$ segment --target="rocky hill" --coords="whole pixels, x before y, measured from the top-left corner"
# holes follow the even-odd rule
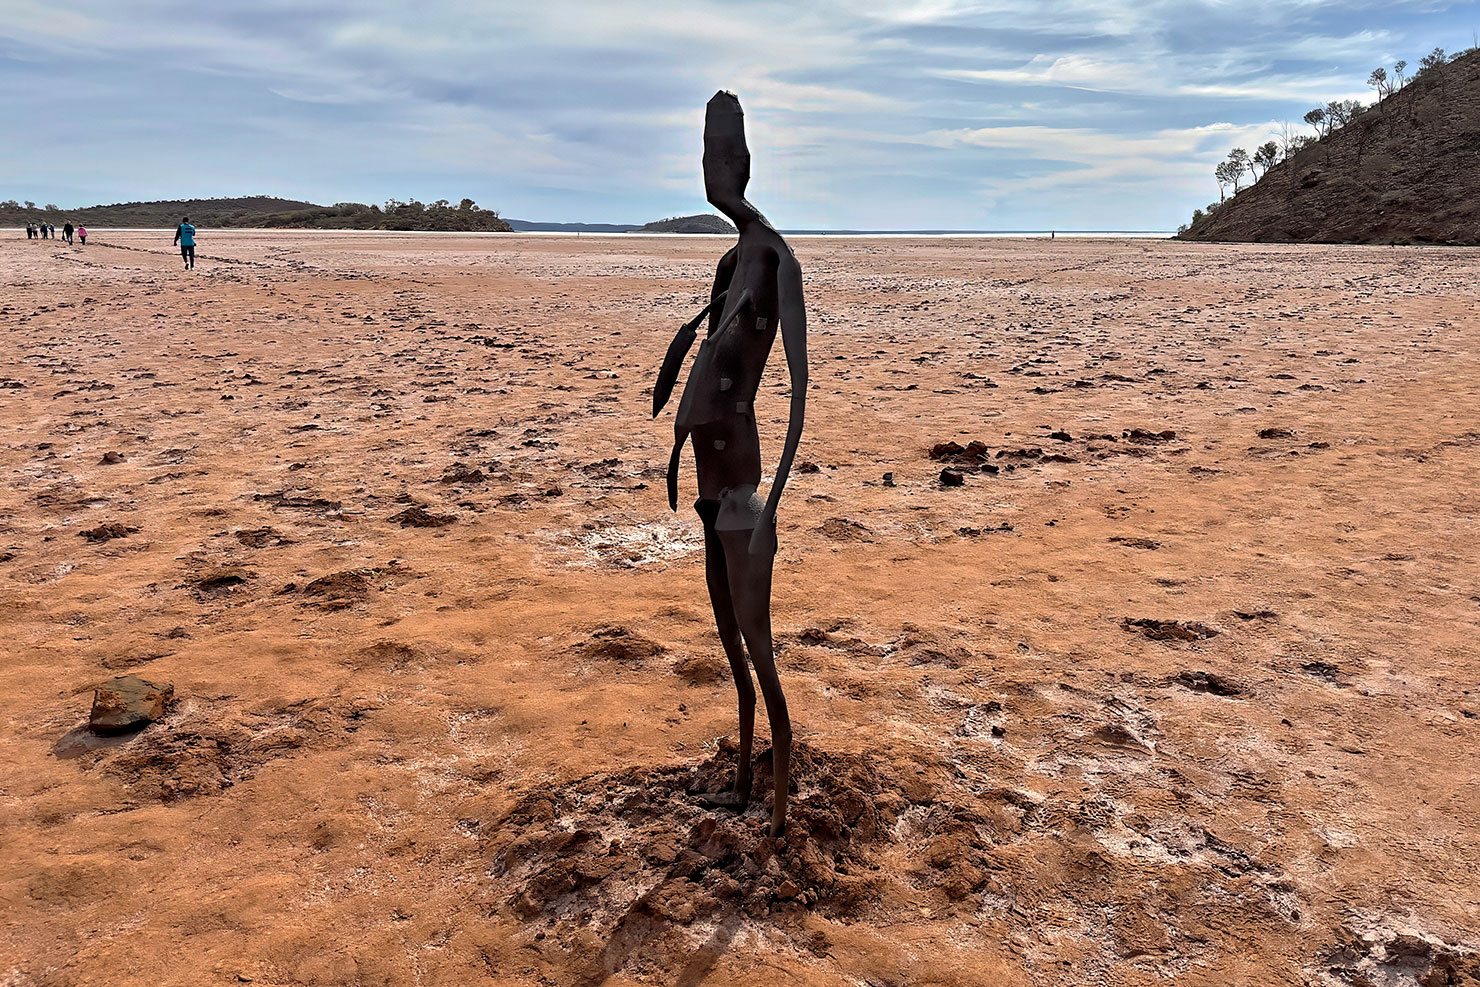
[[[635,232],[726,234],[736,234],[736,228],[726,220],[714,214],[698,214],[671,218],[648,223]]]
[[[531,221],[510,218],[507,221],[515,232],[553,232],[576,233],[624,233],[638,230],[640,226],[633,224],[619,224],[599,223]]]
[[[1473,50],[1421,73],[1403,87],[1331,133],[1273,166],[1255,183],[1194,222],[1180,237],[1203,241],[1480,244],[1480,50]]]
[[[64,209],[53,206],[30,207],[12,200],[0,202],[0,226],[23,226],[31,222],[47,222],[59,227],[68,221],[96,228],[121,227],[171,228],[188,214],[195,225],[210,228],[291,228],[413,230],[501,232],[511,229],[496,211],[481,209],[468,198],[456,207],[443,200],[429,204],[392,200],[381,206],[347,202],[328,206],[267,196],[134,202]]]

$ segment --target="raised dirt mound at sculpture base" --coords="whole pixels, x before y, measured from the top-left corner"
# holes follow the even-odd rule
[[[734,936],[741,928],[762,926],[801,951],[825,954],[825,939],[807,929],[809,913],[847,920],[867,913],[899,875],[892,854],[904,819],[912,832],[922,825],[951,841],[950,868],[931,866],[938,854],[921,854],[911,883],[945,890],[948,897],[963,898],[987,880],[971,835],[987,822],[937,799],[945,774],[938,768],[904,780],[898,764],[886,756],[832,754],[803,743],[795,744],[787,834],[779,840],[769,837],[772,785],[770,750],[762,750],[753,759],[754,787],[750,807],[743,813],[707,808],[689,792],[722,790],[732,778],[737,749],[728,739],[703,764],[597,774],[553,790],[539,790],[524,797],[494,828],[490,867],[497,910],[525,925],[531,948],[577,982],[599,982],[619,969],[675,969],[682,957]]]

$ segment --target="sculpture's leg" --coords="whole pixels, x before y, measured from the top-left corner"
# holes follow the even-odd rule
[[[774,838],[784,833],[789,789],[792,733],[786,702],[775,666],[770,617],[771,582],[775,548],[774,538],[768,552],[751,555],[749,548],[752,533],[750,529],[719,531],[725,554],[730,588],[741,633],[763,695],[771,726],[774,794],[774,805],[770,833]]]
[[[714,527],[719,505],[716,501],[702,499],[694,504],[705,526],[706,578],[718,633],[730,664],[738,696],[740,739],[735,782],[731,789],[710,793],[695,793],[708,805],[743,809],[748,803],[751,791],[751,767],[756,695],[742,644],[742,637],[729,586],[725,548]]]

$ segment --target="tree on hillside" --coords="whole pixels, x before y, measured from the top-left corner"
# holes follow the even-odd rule
[[[1315,131],[1317,139],[1323,134],[1322,125],[1326,118],[1326,113],[1323,108],[1317,107],[1307,112],[1303,118],[1304,122],[1311,126]]]
[[[1220,202],[1225,201],[1226,197],[1226,190],[1228,186],[1235,184],[1235,177],[1231,170],[1233,166],[1226,160],[1219,163],[1215,168],[1215,179],[1219,187],[1220,195]]]
[[[1380,103],[1384,96],[1390,94],[1392,90],[1386,69],[1381,66],[1372,71],[1367,81],[1368,86],[1375,88],[1378,94],[1378,100]]]
[[[1253,163],[1258,165],[1266,174],[1279,161],[1279,147],[1275,141],[1269,141],[1257,148],[1252,157]]]
[[[475,202],[470,198],[463,198],[458,207],[459,210],[464,212],[478,209]]]
[[[1285,121],[1281,126],[1279,141],[1282,157],[1287,158],[1296,150],[1296,141],[1297,135],[1289,122]]]
[[[1394,86],[1394,90],[1402,88],[1405,82],[1405,77],[1404,73],[1408,64],[1405,60],[1400,60],[1395,63],[1393,76]]]
[[[1242,177],[1245,171],[1252,171],[1250,157],[1247,151],[1241,148],[1236,148],[1229,152],[1228,160],[1236,194],[1240,189]]]
[[[1365,108],[1360,100],[1350,99],[1342,101],[1336,101],[1333,105],[1337,107],[1337,113],[1340,127],[1350,123]]]
[[[30,200],[24,200],[24,207],[29,210],[35,209],[35,202]]]
[[[1427,70],[1444,65],[1447,61],[1447,57],[1443,48],[1435,48],[1429,55],[1423,56],[1420,60],[1420,73]]]
[[[1326,118],[1328,122],[1327,134],[1350,123],[1363,107],[1359,100],[1335,100],[1327,103],[1325,110]]]

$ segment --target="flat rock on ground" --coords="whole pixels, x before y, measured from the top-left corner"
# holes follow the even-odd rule
[[[121,734],[136,730],[160,719],[174,696],[174,690],[171,684],[158,685],[133,675],[112,678],[96,688],[88,726],[94,733],[102,735]]]

